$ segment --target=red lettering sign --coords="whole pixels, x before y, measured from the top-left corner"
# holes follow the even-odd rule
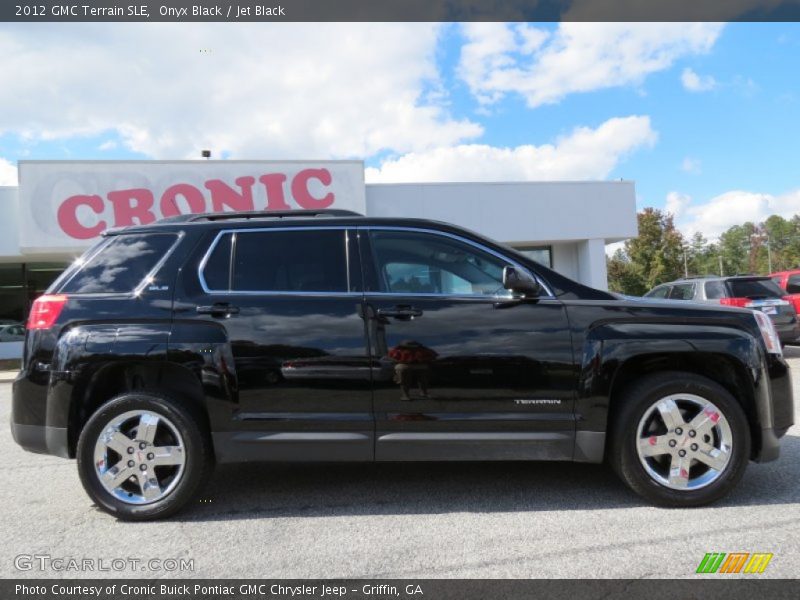
[[[66,199],[59,207],[57,213],[57,218],[59,225],[63,231],[73,238],[82,240],[86,239],[90,239],[97,236],[107,228],[106,221],[100,220],[93,226],[85,226],[78,221],[77,214],[78,208],[83,205],[88,207],[94,212],[99,215],[103,212],[103,202],[101,197],[96,195],[76,195]]]
[[[176,183],[166,188],[160,195],[154,190],[143,188],[135,188],[109,191],[106,195],[106,201],[99,195],[76,195],[65,199],[57,209],[57,218],[60,228],[72,238],[82,240],[94,238],[109,226],[108,222],[113,218],[113,226],[146,225],[162,217],[176,216],[187,212],[192,213],[265,210],[290,210],[294,207],[286,199],[287,174],[282,173],[268,173],[258,177],[266,200],[264,206],[256,206],[254,195],[255,176],[244,176],[234,179],[235,187],[220,179],[211,179],[204,182],[203,186],[210,194],[209,202],[200,188],[188,183]],[[300,171],[293,177],[289,186],[291,197],[297,207],[310,210],[319,210],[333,206],[336,196],[332,191],[322,194],[316,190],[328,188],[333,184],[330,170],[323,168],[309,168]],[[79,220],[78,213],[85,213],[87,209],[96,216],[96,221],[89,223]]]

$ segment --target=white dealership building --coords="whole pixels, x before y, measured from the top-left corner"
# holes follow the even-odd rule
[[[23,319],[33,298],[49,285],[54,277],[108,228],[150,222],[158,218],[190,212],[340,208],[378,217],[413,217],[440,220],[461,225],[514,247],[569,277],[598,288],[607,288],[605,245],[638,235],[633,181],[364,184],[364,164],[359,161],[19,161],[19,186],[0,188],[0,320]]]

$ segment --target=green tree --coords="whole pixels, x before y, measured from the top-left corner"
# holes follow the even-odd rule
[[[646,285],[634,268],[631,262],[622,248],[616,250],[612,257],[607,257],[607,268],[609,287],[611,291],[632,295],[641,295],[647,291]]]
[[[679,231],[675,228],[672,215],[653,208],[646,208],[638,214],[638,237],[627,241],[625,245],[625,253],[629,259],[633,270],[645,289],[640,292],[643,293],[664,282],[676,279],[682,276],[684,271],[683,256],[684,239]]]
[[[756,234],[756,226],[749,221],[744,224],[732,226],[720,236],[719,251],[722,257],[722,267],[725,276],[746,273],[750,271],[752,259],[751,246],[751,236]]]

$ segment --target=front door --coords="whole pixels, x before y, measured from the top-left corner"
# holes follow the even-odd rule
[[[574,372],[570,333],[564,307],[551,296],[532,301],[513,301],[501,282],[503,267],[514,263],[495,251],[459,236],[431,230],[378,227],[360,231],[365,270],[367,330],[372,354],[377,460],[500,459],[568,459],[572,457],[575,425],[573,407]]]
[[[361,307],[360,276],[356,242],[343,227],[285,228],[276,227],[259,229],[247,228],[217,232],[208,250],[201,249],[197,269],[187,269],[171,347],[179,347],[189,320],[208,326],[202,339],[211,339],[211,332],[218,332],[231,356],[234,385],[227,395],[234,402],[217,404],[211,410],[215,421],[215,440],[227,453],[222,460],[373,460],[374,430],[369,360]]]

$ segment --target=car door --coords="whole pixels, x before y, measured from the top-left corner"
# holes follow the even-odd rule
[[[202,249],[196,270],[189,269],[178,301],[171,348],[187,347],[182,341],[199,335],[208,340],[221,335],[230,358],[221,360],[223,365],[232,360],[232,404],[217,411],[215,441],[225,449],[227,460],[373,460],[373,420],[369,359],[361,310],[360,273],[355,243],[345,227],[319,227],[232,228],[212,233],[212,241]],[[187,333],[190,324],[206,324],[205,333]],[[218,415],[227,414],[227,421]]]
[[[563,459],[572,457],[575,428],[573,398],[575,375],[569,326],[563,304],[547,294],[532,301],[514,301],[502,286],[502,267],[516,263],[478,243],[450,233],[414,228],[371,227],[359,229],[365,279],[365,312],[372,359],[376,429],[376,460],[499,459]]]

